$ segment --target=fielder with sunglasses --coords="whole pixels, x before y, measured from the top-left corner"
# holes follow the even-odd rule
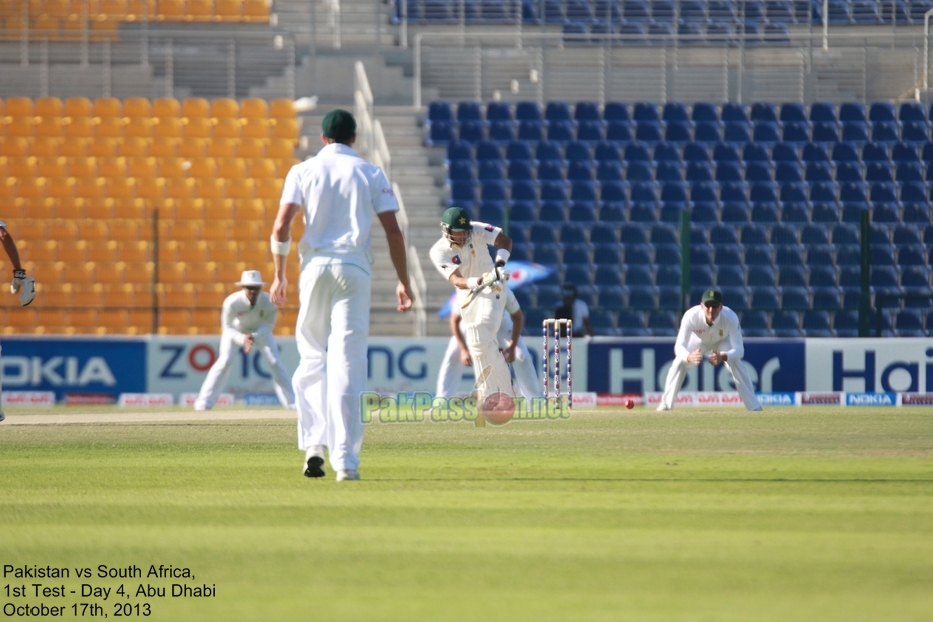
[[[281,360],[278,347],[273,335],[273,331],[277,317],[278,307],[270,301],[270,295],[261,291],[264,284],[259,271],[247,270],[242,273],[241,280],[235,284],[243,289],[225,298],[221,314],[222,332],[218,357],[206,376],[194,405],[195,410],[210,410],[225,387],[233,366],[233,352],[240,347],[247,354],[257,348],[264,356],[269,366],[277,395],[284,408],[295,409],[295,398],[290,375]]]
[[[701,304],[687,310],[682,319],[675,344],[675,358],[668,373],[661,402],[657,408],[658,412],[672,410],[677,395],[690,368],[698,366],[708,352],[709,361],[714,367],[723,363],[732,375],[737,389],[748,411],[761,411],[762,409],[747,371],[741,363],[744,353],[744,345],[738,318],[734,311],[722,305],[722,294],[719,290],[711,289],[704,292]]]

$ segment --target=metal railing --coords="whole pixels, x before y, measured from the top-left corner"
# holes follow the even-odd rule
[[[362,155],[383,169],[387,176],[391,181],[391,154],[380,121],[374,117],[374,100],[363,62],[357,61],[354,66],[354,95],[357,124],[357,144]],[[407,245],[407,256],[411,286],[414,297],[413,308],[414,320],[413,335],[419,337],[426,335],[426,314],[425,297],[427,288],[417,251],[414,245],[409,244],[409,221],[401,191],[397,183],[393,183],[393,190],[399,204],[398,221]]]
[[[413,36],[413,102],[416,109],[425,105],[422,90],[427,84],[438,89],[441,98],[539,100],[568,98],[562,93],[572,91],[574,100],[665,101],[669,100],[770,101],[862,101],[919,98],[928,65],[924,55],[925,37],[918,29],[893,32],[883,28],[871,33],[840,30],[829,34],[831,53],[822,52],[822,35],[794,32],[784,44],[746,43],[744,36],[734,36],[732,45],[707,45],[703,36],[578,35],[525,30],[521,35],[477,29],[468,31],[463,38],[435,32],[419,32]],[[691,90],[709,93],[714,86],[718,95],[691,96]]]

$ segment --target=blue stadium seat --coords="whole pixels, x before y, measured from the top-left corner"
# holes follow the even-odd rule
[[[653,121],[638,121],[636,125],[635,136],[635,140],[647,143],[650,145],[662,141],[664,138],[663,126],[661,122]]]
[[[743,121],[726,121],[723,126],[722,141],[729,143],[738,143],[743,144],[751,140],[751,132],[750,123]]]
[[[831,320],[829,312],[825,310],[812,310],[804,313],[803,317],[802,326],[804,334],[808,337],[832,337]]]
[[[781,138],[780,126],[776,122],[766,121],[757,121],[753,123],[752,140],[757,143],[772,144],[779,142]]]
[[[597,291],[597,303],[599,308],[608,309],[620,310],[625,308],[626,289],[622,286],[618,285],[601,286]]]
[[[927,122],[927,117],[926,110],[922,103],[915,101],[905,101],[899,105],[897,117],[901,122],[912,121],[918,121]]]
[[[493,121],[488,123],[488,136],[489,140],[503,143],[507,143],[515,138],[514,131],[514,124],[510,121]]]
[[[602,203],[612,203],[623,204],[627,203],[627,183],[620,181],[604,181],[601,185],[600,199]]]
[[[835,143],[840,139],[839,128],[836,122],[814,122],[812,130],[812,141],[819,143]]]
[[[612,285],[621,285],[622,281],[622,274],[621,267],[616,264],[603,264],[594,266],[594,270],[593,285],[599,286]]]
[[[487,140],[476,143],[475,154],[475,159],[479,161],[488,160],[501,161],[502,157],[501,146],[496,142]]]
[[[564,182],[552,180],[541,181],[540,188],[540,201],[543,202],[547,201],[564,202],[567,200],[566,193],[566,188]]]
[[[904,142],[898,142],[891,148],[891,158],[892,162],[913,161],[917,161],[919,157],[918,151],[916,145]]]
[[[556,120],[548,122],[547,127],[547,138],[549,141],[566,142],[573,140],[575,131],[572,122],[569,120]]]
[[[598,161],[620,161],[621,159],[619,148],[617,144],[606,142],[601,142],[596,145],[594,152],[594,159]]]
[[[673,312],[669,311],[651,310],[649,314],[647,325],[647,333],[651,336],[676,336],[678,328],[678,322]]]
[[[732,202],[747,204],[748,198],[748,191],[746,182],[736,181],[728,181],[719,183],[720,193],[720,203]]]
[[[740,163],[736,161],[718,161],[716,165],[715,180],[719,182],[742,182],[744,178],[743,172]]]
[[[803,224],[809,222],[809,207],[803,202],[782,202],[779,211],[779,217],[782,223],[794,223]]]
[[[754,122],[761,121],[778,123],[779,119],[776,107],[773,103],[767,102],[757,102],[752,105],[750,112],[750,120]]]
[[[523,141],[511,141],[506,147],[505,159],[510,161],[521,160],[534,160],[531,144]]]
[[[578,122],[577,132],[576,136],[578,141],[597,142],[602,141],[604,137],[603,132],[603,123],[597,120],[584,120]]]
[[[841,123],[842,129],[840,137],[842,141],[849,141],[857,143],[863,143],[869,141],[869,127],[866,121],[844,121]]]
[[[488,121],[512,121],[511,107],[507,102],[497,101],[492,101],[487,104],[485,118]]]
[[[720,120],[725,123],[728,122],[737,122],[746,123],[749,121],[748,112],[744,104],[737,102],[728,102],[723,104],[720,116]]]
[[[740,324],[743,334],[748,337],[770,337],[771,333],[768,327],[768,315],[765,311],[753,310],[747,310],[742,313]]]
[[[805,179],[808,183],[821,182],[833,182],[833,172],[829,163],[820,161],[811,161],[806,164]]]
[[[865,178],[863,168],[859,162],[849,161],[844,162],[839,162],[836,164],[834,178],[838,182],[862,182]]]
[[[896,181],[901,183],[906,182],[914,182],[923,184],[923,170],[919,162],[913,162],[903,161],[898,163],[897,164],[895,177]]]
[[[804,310],[810,308],[810,298],[808,289],[804,287],[783,287],[781,291],[781,308],[789,310]]]
[[[803,170],[799,162],[793,161],[775,161],[774,180],[780,184],[795,183],[803,182]]]
[[[603,116],[603,120],[608,122],[613,121],[618,121],[627,122],[631,120],[627,104],[620,102],[607,102],[604,107]]]
[[[679,182],[683,180],[683,169],[680,163],[676,161],[663,161],[658,163],[655,168],[655,179],[660,182],[667,181],[674,181]]]
[[[594,171],[593,166],[589,160],[574,160],[569,163],[566,176],[568,181],[592,181],[594,178]]]
[[[590,311],[590,321],[595,334],[601,336],[613,336],[618,334],[615,328],[615,315],[613,311],[606,309],[595,308]]]
[[[464,160],[468,161],[473,159],[473,155],[471,147],[469,143],[457,141],[452,141],[447,143],[446,154],[446,158],[448,162],[459,161]]]
[[[643,336],[645,333],[645,313],[642,311],[636,311],[624,309],[618,313],[618,334],[622,336]]]
[[[531,160],[512,160],[507,168],[507,177],[510,181],[527,180],[534,180],[534,169]]]
[[[766,182],[770,185],[773,179],[773,175],[771,167],[768,162],[760,161],[755,161],[751,162],[746,162],[744,177],[745,180],[751,182]]]
[[[903,337],[925,337],[929,334],[923,329],[923,321],[920,309],[904,309],[896,312],[894,327],[897,335]]]
[[[654,145],[652,156],[653,160],[657,163],[666,162],[674,162],[679,163],[681,162],[680,149],[677,144],[663,141]]]
[[[510,206],[510,222],[529,223],[537,220],[537,210],[534,202],[526,201],[513,201]]]
[[[716,105],[710,102],[695,102],[692,107],[690,119],[695,122],[702,121],[707,121],[718,122],[720,119],[719,113]]]
[[[542,201],[538,211],[538,220],[550,223],[561,223],[565,221],[567,216],[566,204],[565,201]]]
[[[705,202],[693,202],[691,210],[691,219],[693,222],[708,223],[715,223],[719,221],[718,212],[715,203]]]
[[[743,148],[742,157],[747,166],[749,163],[770,164],[770,153],[769,149],[766,145],[759,142],[747,142]]]
[[[654,310],[657,306],[657,290],[654,286],[644,285],[628,286],[628,307],[632,309],[643,310]]]
[[[719,263],[716,272],[716,283],[717,287],[734,286],[741,287],[745,287],[745,273],[741,266],[737,264],[725,264]]]
[[[550,181],[563,181],[564,169],[560,160],[539,160],[539,162],[536,175],[537,179],[543,182]]]
[[[522,101],[515,104],[515,119],[518,121],[542,121],[542,115],[540,106],[537,102],[531,101]]]
[[[865,105],[860,102],[845,102],[840,105],[839,110],[839,120],[842,122],[868,122]]]
[[[638,102],[634,104],[632,118],[635,121],[640,123],[645,121],[652,122],[660,122],[661,120],[657,104],[649,102]]]
[[[718,200],[718,186],[715,182],[709,181],[700,181],[690,183],[690,199],[694,204],[703,203],[712,203],[714,206]]]
[[[696,161],[690,161],[687,165],[685,173],[685,179],[692,184],[695,184],[699,182],[711,182],[713,178],[713,171],[712,167],[708,162]]]
[[[481,160],[478,165],[477,178],[479,181],[498,180],[502,180],[505,175],[504,167],[502,161],[490,160]]]
[[[514,203],[516,201],[527,202],[536,202],[538,198],[537,183],[530,180],[516,180],[511,183],[511,199]]]
[[[653,179],[653,164],[649,161],[636,160],[627,162],[625,169],[626,175],[626,181],[631,183],[638,182],[651,182]]]
[[[783,124],[782,141],[789,143],[805,143],[810,141],[811,137],[809,124],[805,122],[793,121],[785,121]]]
[[[683,162],[696,162],[711,163],[709,146],[703,143],[692,142],[683,146]]]
[[[692,139],[693,131],[692,125],[688,122],[684,121],[668,121],[665,128],[664,137],[665,141],[677,143],[684,143],[688,142]]]
[[[700,143],[716,143],[721,141],[721,127],[718,122],[708,121],[700,121],[695,123],[694,130],[694,141]]]
[[[596,170],[596,180],[601,182],[618,181],[622,181],[622,166],[620,161],[599,161]]]
[[[601,116],[598,103],[594,101],[580,101],[575,104],[574,109],[574,120],[579,122],[586,121],[601,121]],[[608,17],[605,11],[600,12],[600,2],[596,3],[596,17]],[[607,6],[611,3],[603,2],[602,4]]]
[[[899,130],[898,123],[894,121],[874,121],[870,123],[871,127],[871,138],[873,142],[884,143],[895,143],[899,141]]]

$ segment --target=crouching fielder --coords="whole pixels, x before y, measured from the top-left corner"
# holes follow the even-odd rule
[[[226,385],[232,368],[234,349],[242,347],[247,355],[255,348],[260,350],[269,364],[277,396],[284,407],[294,410],[295,398],[290,376],[280,357],[278,347],[273,335],[278,309],[270,300],[269,294],[260,291],[264,284],[258,271],[243,271],[240,281],[235,284],[243,289],[227,297],[224,302],[221,315],[222,333],[218,358],[209,371],[194,405],[195,410],[210,410]]]
[[[723,362],[732,375],[738,392],[749,412],[762,410],[747,372],[741,361],[744,355],[744,345],[739,322],[735,312],[722,305],[722,293],[712,288],[703,294],[702,303],[688,310],[683,316],[675,344],[675,358],[668,373],[661,402],[657,408],[658,412],[672,410],[677,395],[690,368],[697,366],[702,362],[705,354],[709,352],[709,361],[714,367]]]

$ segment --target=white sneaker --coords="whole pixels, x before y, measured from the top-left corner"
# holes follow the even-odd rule
[[[201,403],[195,403],[194,408],[195,411],[206,411],[210,410],[210,407],[207,407],[205,404]]]
[[[656,411],[661,412],[668,411],[672,410],[667,405],[662,402],[663,403],[660,403],[656,409]]]
[[[358,471],[349,469],[341,469],[337,471],[336,477],[336,481],[351,481],[360,480],[360,476]]]

